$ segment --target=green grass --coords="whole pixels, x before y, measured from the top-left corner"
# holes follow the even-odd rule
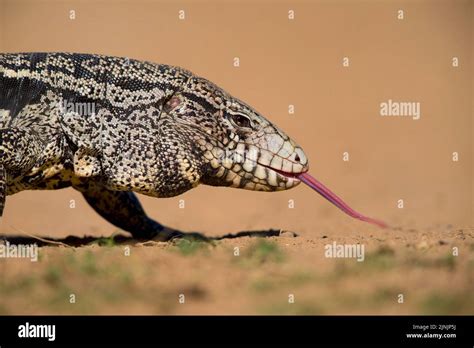
[[[276,288],[276,286],[275,282],[264,279],[259,279],[250,284],[251,289],[258,293],[265,293],[270,291]]]
[[[115,241],[115,237],[116,236],[112,235],[109,237],[102,237],[97,239],[89,244],[90,245],[97,245],[105,247],[113,247],[117,245]]]
[[[206,242],[190,240],[188,239],[180,239],[175,243],[176,248],[180,254],[184,256],[188,256],[193,255],[200,251],[206,250],[208,245]]]
[[[474,307],[473,303],[474,297],[472,294],[463,293],[459,294],[444,294],[436,292],[433,292],[426,297],[420,304],[420,308],[423,312],[423,314],[436,314],[440,315],[447,314],[455,314],[466,313],[464,314],[472,313]]]
[[[255,263],[277,262],[278,263],[284,261],[285,257],[284,253],[282,252],[277,244],[273,242],[269,242],[264,240],[261,240],[254,244],[253,244],[243,256],[248,260],[252,261]]]
[[[316,280],[316,276],[306,271],[300,271],[289,275],[288,279],[288,283],[292,285],[303,285],[311,282]]]
[[[88,275],[97,275],[99,272],[99,270],[96,263],[96,259],[93,253],[89,250],[87,250],[84,254],[82,261],[80,265],[80,270],[81,268],[82,272]]]
[[[455,269],[457,260],[455,259],[458,258],[450,253],[440,258],[435,259],[425,258],[420,257],[414,258],[413,257],[407,260],[406,263],[409,266],[413,266],[423,268],[445,268],[451,271]]]
[[[376,305],[382,305],[386,303],[396,303],[398,299],[397,295],[404,292],[399,289],[394,288],[382,287],[384,288],[379,288],[375,290],[375,292],[371,295],[370,300],[370,302]]]
[[[0,294],[1,294],[6,295],[13,293],[18,293],[22,292],[29,291],[34,287],[37,282],[37,278],[34,276],[25,276],[15,280],[14,282],[10,283],[0,282]],[[0,299],[2,296],[0,295]]]
[[[258,293],[265,293],[283,287],[291,287],[293,288],[305,285],[316,279],[315,276],[307,272],[303,272],[299,271],[288,275],[282,275],[278,277],[278,279],[273,278],[269,279],[265,277],[254,281],[250,285],[251,290],[253,290]]]
[[[11,314],[9,310],[5,305],[0,303],[0,315],[7,315]]]
[[[44,274],[44,279],[49,285],[54,286],[59,285],[62,279],[62,271],[58,266],[54,265],[49,265]]]

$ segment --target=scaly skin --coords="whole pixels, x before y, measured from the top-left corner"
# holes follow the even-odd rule
[[[200,184],[234,187],[260,191],[276,191],[292,188],[300,182],[294,175],[307,171],[308,162],[301,148],[283,132],[252,108],[207,80],[181,68],[122,58],[85,54],[55,53],[0,54],[0,213],[2,215],[6,196],[23,190],[40,189],[57,189],[71,186],[80,191],[95,210],[110,222],[140,238],[155,238],[165,240],[177,235],[177,231],[163,226],[147,217],[134,192],[156,197],[170,197],[178,195]]]

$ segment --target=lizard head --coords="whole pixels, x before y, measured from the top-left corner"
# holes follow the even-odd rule
[[[169,97],[162,109],[161,117],[171,131],[165,138],[169,142],[174,141],[174,148],[169,145],[164,149],[164,153],[174,152],[177,161],[173,164],[181,169],[178,181],[186,183],[187,187],[183,187],[182,192],[201,183],[216,186],[228,186],[258,191],[278,191],[293,188],[302,181],[347,214],[357,219],[383,227],[387,226],[384,222],[365,216],[354,210],[334,193],[308,173],[308,161],[302,149],[282,131],[251,107],[243,102],[233,97],[206,79],[191,76],[183,88]],[[165,121],[170,117],[170,122]]]
[[[188,80],[184,88],[169,98],[164,106],[162,116],[170,117],[173,121],[176,137],[180,137],[180,143],[187,143],[186,153],[193,153],[192,159],[179,156],[178,160],[186,162],[181,173],[193,181],[192,185],[203,184],[217,186],[227,186],[259,191],[276,191],[290,189],[300,183],[298,175],[308,170],[308,160],[302,149],[282,131],[251,107],[230,95],[206,79],[193,77]]]

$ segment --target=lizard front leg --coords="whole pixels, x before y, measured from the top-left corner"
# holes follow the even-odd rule
[[[7,192],[8,177],[12,177],[21,176],[33,167],[40,157],[42,149],[42,141],[35,132],[16,127],[4,128],[0,129],[0,216],[2,216]]]
[[[88,203],[98,214],[114,225],[132,234],[134,238],[141,239],[152,239],[164,241],[177,237],[182,237],[183,233],[160,224],[147,216],[138,199],[133,192],[123,191],[113,191],[106,188],[101,184],[95,181],[90,180],[83,180],[79,183],[73,184],[74,188],[81,192]]]

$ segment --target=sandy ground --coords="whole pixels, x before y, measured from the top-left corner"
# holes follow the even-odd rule
[[[184,241],[172,243],[138,243],[132,240],[122,240],[114,242],[112,238],[92,241],[81,247],[47,246],[40,248],[40,258],[38,262],[10,259],[0,262],[0,314],[263,314],[474,314],[474,246],[472,229],[457,229],[450,226],[441,226],[426,231],[394,229],[351,234],[336,232],[320,233],[310,237],[302,236],[295,237],[287,231],[278,237],[245,237],[225,239],[210,244]],[[364,262],[358,262],[354,259],[333,259],[325,257],[325,246],[333,241],[349,244],[362,243],[365,247]],[[460,248],[459,256],[453,256],[453,247]],[[75,302],[69,303],[73,293]],[[64,240],[71,243],[80,241]]]
[[[0,312],[6,314],[100,314],[366,314],[474,314],[474,228],[437,222],[421,228],[414,223],[399,224],[385,230],[365,223],[351,220],[306,187],[301,186],[293,190],[295,194],[302,194],[314,201],[312,216],[309,212],[303,221],[296,209],[278,208],[279,193],[258,195],[263,199],[275,197],[273,203],[264,205],[260,218],[254,216],[254,221],[239,219],[239,208],[233,213],[231,208],[218,214],[208,212],[210,203],[193,208],[189,206],[181,213],[194,219],[196,225],[215,224],[214,228],[196,230],[215,238],[211,243],[176,241],[172,243],[137,242],[102,220],[70,189],[53,192],[26,192],[9,198],[10,213],[2,220],[2,227],[12,231],[8,236],[10,241],[26,244],[40,241],[33,239],[14,239],[13,235],[33,234],[65,243],[71,246],[46,245],[39,248],[39,262],[20,259],[0,259]],[[362,263],[353,258],[327,258],[325,246],[331,243],[364,245],[365,256]],[[276,228],[271,231],[259,231],[251,226],[260,226],[259,221],[276,217],[280,214],[284,215],[286,223],[280,226],[302,225],[306,228],[280,234],[278,222],[267,225]],[[243,197],[251,192],[202,187],[188,195],[208,195],[215,192]],[[78,205],[69,213],[53,220],[55,206],[65,204],[76,197]],[[151,212],[156,205],[175,205],[177,198],[169,200],[144,199],[145,207]],[[30,204],[39,207],[24,217],[17,205],[24,206]],[[42,221],[51,232],[45,233],[35,229],[36,220]],[[67,239],[68,230],[80,226],[88,233],[76,233]],[[249,229],[255,232],[229,236],[225,234]],[[250,208],[255,200],[242,198]],[[43,208],[50,221],[39,216]],[[182,221],[181,226],[193,225],[188,221]],[[172,222],[178,213],[170,214]],[[70,303],[72,293],[76,303]],[[404,303],[399,303],[401,293]]]
[[[302,146],[310,161],[310,172],[359,211],[387,222],[393,227],[385,230],[350,219],[303,184],[289,191],[270,194],[223,188],[199,187],[173,199],[140,198],[148,214],[162,223],[186,231],[198,231],[212,237],[243,231],[287,230],[299,235],[261,238],[245,236],[218,240],[213,245],[149,243],[143,246],[132,240],[96,239],[122,233],[95,214],[79,194],[70,188],[54,192],[24,192],[8,197],[4,215],[0,220],[0,234],[6,239],[31,233],[42,238],[93,237],[78,242],[92,245],[41,247],[39,262],[15,259],[0,259],[0,313],[134,313],[166,314],[203,313],[298,314],[399,313],[474,314],[474,298],[472,65],[473,1],[312,1],[228,1],[225,5],[212,1],[121,1],[117,2],[0,0],[0,52],[48,51],[87,52],[123,56],[182,66],[212,80],[254,107],[279,126]],[[380,117],[380,103],[390,100],[421,103],[421,119]],[[325,258],[325,246],[332,243],[365,245],[365,260]],[[406,12],[403,21],[396,18],[400,7]],[[296,11],[295,20],[288,21],[288,9]],[[186,10],[186,20],[177,18],[180,9]],[[343,56],[351,59],[348,68],[342,65]],[[240,57],[240,68],[233,67],[234,57]],[[459,66],[453,67],[452,58],[458,56]],[[288,114],[289,105],[295,105],[295,114]],[[74,10],[77,18],[70,20],[70,11]],[[345,152],[349,153],[349,161],[342,160]],[[69,303],[71,293],[77,302]],[[241,254],[233,256],[237,246]]]

